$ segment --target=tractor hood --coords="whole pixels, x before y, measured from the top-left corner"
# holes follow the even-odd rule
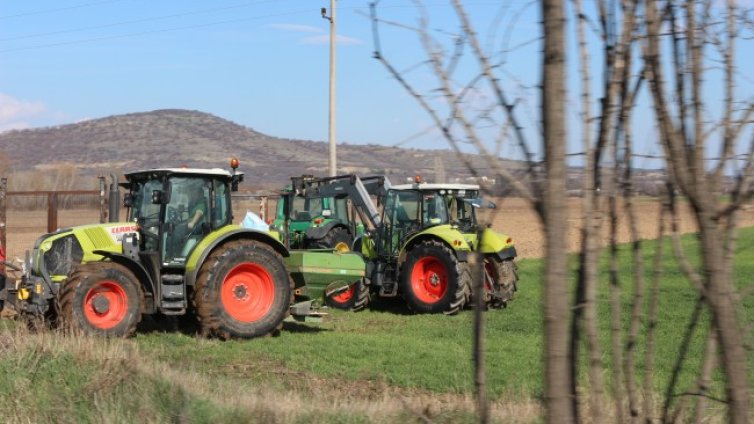
[[[62,229],[42,236],[35,242],[29,267],[33,274],[45,276],[54,281],[59,281],[65,278],[74,266],[82,262],[101,260],[102,256],[91,253],[96,250],[115,252],[122,252],[121,242],[124,234],[138,232],[135,223],[129,222],[117,222],[80,226]]]

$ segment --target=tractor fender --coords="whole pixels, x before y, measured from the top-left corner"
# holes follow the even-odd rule
[[[128,268],[137,278],[141,283],[142,287],[156,298],[158,293],[153,280],[150,274],[142,264],[128,256],[114,252],[102,250],[94,250],[92,254],[100,255],[108,259],[113,262]],[[146,313],[150,313],[155,312],[147,310]]]
[[[317,240],[321,239],[327,235],[333,227],[341,227],[345,229],[350,234],[351,232],[348,227],[337,221],[330,221],[324,225],[316,227],[309,227],[306,231],[305,235],[306,239],[311,240]]]
[[[400,263],[404,262],[408,251],[418,244],[428,240],[438,240],[449,248],[456,255],[458,262],[467,262],[469,253],[471,252],[471,248],[460,232],[449,225],[441,225],[439,226],[431,227],[424,230],[409,238],[401,249],[398,260]]]
[[[192,286],[195,284],[198,273],[202,265],[213,251],[220,245],[230,241],[244,239],[248,239],[258,241],[268,245],[283,257],[289,257],[290,253],[282,243],[267,232],[232,226],[230,229],[222,229],[211,234],[203,239],[192,252],[187,262],[185,278],[186,284]]]
[[[515,258],[516,253],[513,241],[510,237],[504,234],[500,233],[486,227],[483,232],[480,245],[478,247],[481,252],[486,255],[490,254],[501,255],[501,259],[509,259],[511,252]]]

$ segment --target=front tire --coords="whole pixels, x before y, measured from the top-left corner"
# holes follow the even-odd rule
[[[133,334],[140,319],[144,297],[138,281],[134,274],[124,266],[111,262],[98,262],[79,265],[62,284],[58,298],[60,310],[60,317],[63,328],[88,334],[112,337],[127,337]]]
[[[402,290],[403,296],[411,310],[420,313],[436,313],[455,314],[469,301],[471,293],[471,274],[467,263],[458,261],[453,251],[443,244],[437,241],[425,241],[410,250],[401,272]]]
[[[201,267],[194,292],[194,303],[202,333],[208,336],[217,336],[224,339],[235,337],[240,338],[249,338],[278,333],[282,327],[283,319],[288,316],[292,293],[291,283],[280,255],[264,244],[248,240],[241,240],[224,244],[215,250]]]
[[[369,289],[362,278],[361,279],[350,284],[346,290],[337,293],[326,297],[325,300],[326,304],[331,307],[337,309],[353,311],[358,311],[366,308],[369,302]]]

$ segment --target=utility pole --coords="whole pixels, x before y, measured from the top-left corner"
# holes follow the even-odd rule
[[[336,102],[336,8],[335,4],[336,0],[330,0],[330,16],[327,16],[327,12],[326,8],[321,8],[321,12],[322,18],[327,19],[330,23],[330,41],[329,86],[329,175],[334,177],[337,173],[336,158],[336,112],[335,108]]]

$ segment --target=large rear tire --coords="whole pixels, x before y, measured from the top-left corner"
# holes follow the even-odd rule
[[[314,248],[319,248],[326,249],[328,248],[349,250],[352,243],[353,239],[347,230],[342,227],[333,227],[325,236],[320,239],[311,241],[309,244]]]
[[[439,241],[425,241],[411,249],[408,253],[406,261],[401,271],[402,293],[410,309],[419,313],[436,313],[455,314],[469,301],[471,293],[471,274],[467,263],[458,261],[453,251]]]
[[[369,302],[369,288],[362,279],[361,279],[348,286],[348,289],[326,297],[325,301],[328,306],[337,309],[355,311],[365,309]]]
[[[249,338],[279,333],[283,320],[288,316],[290,304],[292,300],[292,287],[281,256],[264,243],[248,240],[240,240],[227,243],[219,247],[212,253],[201,267],[194,292],[193,300],[202,333],[208,336],[215,336],[226,339],[231,338]]]
[[[64,329],[96,335],[112,337],[127,337],[133,334],[140,320],[144,297],[139,282],[133,273],[124,266],[111,262],[98,262],[78,265],[62,284],[58,297],[61,324]]]
[[[494,257],[489,257],[484,260],[485,270],[485,290],[487,306],[491,308],[502,308],[506,306],[509,301],[513,299],[516,288],[516,284],[518,280],[517,267],[513,259],[500,260]]]

